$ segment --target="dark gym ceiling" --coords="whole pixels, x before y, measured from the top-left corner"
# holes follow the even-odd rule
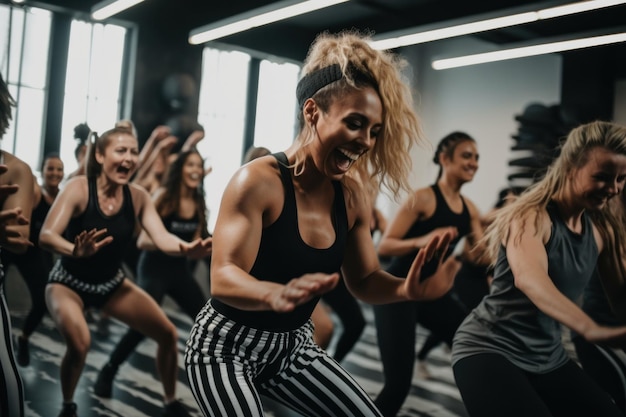
[[[302,60],[305,56],[309,45],[317,33],[327,30],[332,32],[352,28],[374,31],[375,35],[407,28],[439,24],[471,16],[522,10],[533,10],[576,1],[478,0],[352,0],[344,3],[221,39],[220,42],[294,60]],[[163,32],[184,41],[191,30],[219,20],[276,2],[269,0],[146,0],[141,3],[119,14],[114,18],[137,24],[140,29]],[[600,32],[609,33],[626,30],[626,4],[567,17],[562,17],[484,33],[478,36],[491,42],[502,44],[525,42],[540,42],[562,37],[574,37],[579,34]],[[76,16],[87,18],[91,9],[100,0],[26,0],[30,4],[67,11]]]

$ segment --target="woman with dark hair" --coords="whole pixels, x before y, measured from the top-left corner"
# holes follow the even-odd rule
[[[482,227],[478,210],[470,200],[461,194],[461,187],[472,180],[478,168],[478,153],[475,140],[464,132],[452,132],[439,141],[433,160],[440,167],[436,184],[415,191],[405,201],[389,224],[379,243],[378,252],[379,256],[394,256],[386,270],[390,273],[401,276],[409,271],[416,252],[426,244],[431,237],[447,232],[454,236],[447,253],[443,254],[444,264],[432,263],[424,265],[421,276],[426,277],[442,274],[453,281],[462,264],[451,255],[454,245],[466,235],[471,245],[482,236]],[[439,299],[374,306],[374,312],[378,341],[385,380],[384,385],[375,402],[385,416],[395,416],[405,400],[411,386],[416,355],[415,350],[416,324],[420,324],[431,331],[431,336],[418,356],[418,360],[424,360],[429,347],[444,341],[451,347],[454,332],[468,313],[449,291]]]
[[[23,253],[33,244],[28,240],[29,234],[29,221],[22,213],[32,213],[34,183],[31,169],[26,163],[6,151],[0,151],[0,247],[2,252],[8,250],[14,253]],[[13,349],[11,341],[11,321],[4,293],[5,269],[0,266],[0,417],[24,417],[24,392],[13,353]],[[4,135],[12,118],[11,109],[16,104],[9,91],[6,83],[0,73],[0,140]]]
[[[74,392],[84,366],[90,343],[90,333],[83,312],[87,307],[99,307],[108,315],[121,321],[156,341],[158,345],[156,361],[164,391],[165,415],[188,416],[188,412],[175,397],[177,377],[177,330],[154,300],[124,275],[121,265],[127,245],[131,242],[138,225],[147,233],[160,250],[173,255],[204,257],[210,252],[210,242],[199,238],[189,243],[168,232],[146,190],[129,182],[136,169],[139,151],[137,139],[128,128],[116,127],[95,138],[88,152],[87,175],[75,177],[66,184],[55,200],[42,227],[40,243],[43,248],[58,253],[60,257],[50,274],[46,292],[46,300],[49,311],[66,343],[66,351],[61,364],[60,375],[63,402],[62,417],[76,417],[76,405],[73,401]]]
[[[626,181],[626,127],[599,121],[581,125],[571,131],[545,176],[510,204],[498,210],[485,235],[487,252],[495,267],[490,292],[462,323],[454,338],[452,357],[454,376],[469,415],[479,417],[521,417],[624,416],[612,400],[570,357],[562,343],[562,325],[572,330],[589,342],[622,348],[626,347],[626,327],[600,324],[582,310],[576,302],[596,270],[615,313],[622,321],[626,318],[624,246],[626,239],[626,229],[623,218],[614,214],[608,202],[621,193]]]
[[[30,362],[29,347],[29,340],[30,336],[41,322],[47,310],[45,299],[45,289],[50,271],[53,265],[53,255],[39,247],[39,234],[46,216],[54,200],[59,192],[59,186],[63,179],[64,173],[64,165],[56,152],[44,157],[41,170],[42,176],[42,184],[40,185],[34,182],[34,194],[33,209],[30,221],[31,226],[29,239],[33,244],[22,255],[6,251],[0,252],[0,257],[5,270],[11,265],[15,266],[27,285],[30,295],[31,307],[24,321],[21,335],[17,336],[17,361],[20,366],[28,366]]]
[[[157,190],[153,196],[155,207],[168,231],[183,240],[190,242],[198,238],[207,238],[209,234],[207,228],[207,211],[203,189],[204,161],[197,150],[180,152],[177,158],[169,168],[168,173],[161,188]],[[193,276],[190,264],[186,258],[166,254],[161,252],[146,232],[142,231],[138,239],[138,245],[141,250],[139,257],[137,272],[137,284],[160,304],[166,295],[171,297],[186,314],[193,320],[206,302],[206,298]],[[94,392],[98,395],[107,398],[111,397],[113,380],[120,365],[130,356],[137,346],[144,338],[143,334],[130,328],[117,344],[108,361],[101,370],[94,386]]]

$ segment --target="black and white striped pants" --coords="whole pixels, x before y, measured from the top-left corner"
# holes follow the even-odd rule
[[[185,355],[185,364],[192,391],[199,406],[205,416],[218,417],[249,417],[264,416],[260,393],[306,416],[339,417],[382,416],[368,395],[344,369],[312,341],[313,327],[310,321],[299,329],[288,332],[274,332],[255,329],[236,323],[214,310],[209,301],[198,315],[188,340]]]
[[[0,417],[24,417],[24,397],[22,384],[13,353],[12,344],[10,314],[6,303],[4,291],[4,279],[2,270],[0,268],[0,337],[1,341],[0,346]]]

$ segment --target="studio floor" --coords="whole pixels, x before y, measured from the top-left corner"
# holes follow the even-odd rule
[[[105,399],[94,395],[92,387],[98,371],[125,330],[125,325],[110,320],[108,334],[101,334],[95,321],[89,323],[92,331],[92,346],[75,396],[80,417],[158,417],[162,411],[161,386],[155,373],[154,358],[156,346],[151,340],[143,341],[127,363],[120,368],[114,384],[113,398]],[[28,367],[20,368],[25,390],[27,417],[56,417],[62,400],[58,377],[60,363],[64,350],[64,345],[50,318],[46,317],[31,339],[31,362]],[[467,415],[453,380],[449,354],[444,347],[437,347],[428,357],[428,369],[432,377],[426,380],[415,371],[411,392],[399,416],[462,417]],[[382,377],[371,308],[363,305],[368,324],[359,342],[342,363],[373,398],[381,389]],[[192,324],[191,320],[175,307],[165,305],[165,310],[179,329],[179,375],[178,396],[194,416],[201,416],[188,386],[182,363],[182,355],[185,341]],[[267,401],[267,417],[297,417],[298,415]],[[13,323],[13,333],[17,334],[25,312],[14,309],[12,313]],[[424,343],[426,331],[418,328],[417,345]]]

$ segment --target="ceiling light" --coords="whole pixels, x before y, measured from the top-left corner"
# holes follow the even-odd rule
[[[620,33],[583,38],[528,46],[501,50],[491,52],[475,54],[458,57],[436,60],[432,62],[432,66],[435,70],[439,70],[504,60],[547,54],[610,44],[624,42],[626,42],[626,32]]]
[[[623,4],[626,0],[589,0],[533,11],[529,11],[505,16],[492,18],[430,30],[420,30],[414,29],[408,35],[405,30],[377,36],[370,43],[375,49],[392,49],[404,46],[422,43],[503,28],[556,17],[558,17]]]
[[[91,17],[95,20],[103,20],[114,15],[135,5],[144,1],[145,0],[105,0],[98,3],[92,7],[91,12]]]
[[[278,21],[348,1],[349,0],[316,0],[300,1],[289,0],[275,3],[259,8],[215,22],[190,31],[189,44],[201,44],[213,40]]]

